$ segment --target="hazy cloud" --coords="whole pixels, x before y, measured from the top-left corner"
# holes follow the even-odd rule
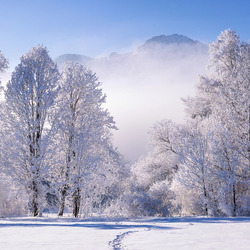
[[[145,153],[147,149],[147,134],[149,129],[156,121],[167,118],[172,120],[179,121],[184,118],[183,106],[181,98],[194,94],[194,87],[198,79],[198,76],[205,73],[208,60],[207,48],[203,45],[199,44],[194,45],[184,44],[177,45],[160,46],[158,45],[147,48],[135,50],[134,52],[121,54],[113,53],[110,56],[96,59],[88,62],[88,66],[96,72],[101,82],[103,82],[102,88],[107,95],[107,107],[117,123],[119,130],[114,133],[114,142],[120,152],[124,155],[126,160],[131,161],[136,160],[140,155]],[[10,72],[2,73],[0,77],[3,85],[10,79]]]
[[[115,143],[127,160],[134,160],[141,154],[145,153],[147,148],[147,133],[150,128],[156,121],[167,118],[177,121],[184,118],[183,105],[180,98],[194,94],[194,87],[198,79],[198,76],[205,73],[208,60],[207,48],[199,44],[195,45],[186,45],[177,45],[161,46],[131,53],[123,54],[112,53],[109,57],[97,59],[90,63],[90,67],[96,72],[103,84],[103,89],[107,94],[107,106],[117,123],[119,131],[115,132]]]

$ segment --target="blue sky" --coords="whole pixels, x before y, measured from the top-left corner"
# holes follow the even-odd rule
[[[166,35],[177,33],[205,43],[209,43],[216,40],[217,36],[226,29],[230,28],[237,31],[243,41],[248,41],[250,37],[250,17],[249,13],[250,7],[250,0],[113,0],[0,0],[0,49],[10,61],[9,73],[19,62],[19,58],[32,47],[42,43],[49,49],[51,57],[54,58],[65,53],[75,53],[95,57],[106,56],[113,52],[125,52],[137,47],[153,36],[165,34]],[[141,154],[146,152],[147,132],[156,121],[166,118],[176,120],[183,120],[183,104],[179,98],[194,94],[194,87],[199,74],[205,73],[208,58],[204,57],[190,62],[171,63],[171,70],[160,64],[151,64],[151,58],[143,58],[136,66],[136,70],[131,73],[131,61],[127,64],[118,63],[111,73],[109,68],[99,68],[95,69],[103,84],[103,90],[108,95],[107,106],[117,123],[119,130],[115,134],[115,143],[126,159],[134,160]],[[10,72],[3,81],[10,77]]]
[[[26,52],[32,47],[41,44],[47,46],[52,57],[65,53],[78,53],[94,57],[108,54],[114,51],[126,51],[152,37],[152,36],[164,34],[167,35],[175,33],[186,35],[193,39],[208,43],[214,41],[221,31],[230,28],[237,31],[243,41],[248,41],[250,38],[250,17],[249,13],[250,7],[250,0],[242,0],[158,0],[65,0],[0,0],[0,28],[1,32],[0,49],[10,61],[12,67],[17,64],[21,55]]]

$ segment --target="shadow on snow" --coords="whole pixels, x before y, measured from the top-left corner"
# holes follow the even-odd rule
[[[62,223],[16,223],[0,223],[0,228],[3,227],[72,227],[89,228],[103,230],[113,230],[132,229],[146,228],[149,229],[162,229],[166,230],[169,229],[173,229],[173,227],[165,226],[159,226],[147,224],[134,224],[130,225],[122,224],[116,224],[96,223],[85,223],[87,224],[81,223],[72,223],[68,224]]]
[[[176,229],[176,227],[169,226],[169,223],[208,223],[250,223],[250,217],[217,218],[199,217],[182,217],[160,218],[154,218],[156,217],[148,218],[96,218],[84,219],[62,218],[48,218],[44,217],[38,218],[24,217],[20,218],[5,218],[0,219],[0,227],[77,227],[99,229],[99,230],[136,229],[141,228],[156,229],[160,230],[161,229],[167,230],[168,229]],[[155,222],[158,225],[154,225]]]

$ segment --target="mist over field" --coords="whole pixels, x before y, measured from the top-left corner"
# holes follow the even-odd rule
[[[181,121],[184,117],[183,106],[181,98],[194,94],[195,85],[198,80],[198,75],[206,73],[206,66],[208,62],[208,55],[206,49],[195,48],[195,45],[168,45],[156,50],[152,48],[123,55],[116,54],[112,54],[107,58],[96,60],[91,63],[91,67],[99,75],[100,79],[103,83],[103,88],[107,95],[107,105],[117,124],[119,131],[115,132],[115,143],[126,159],[132,161],[136,159],[147,150],[147,135],[148,131],[156,121],[168,118],[177,121]]]
[[[149,39],[145,43],[129,52],[125,53],[113,52],[109,56],[93,59],[85,56],[73,55],[63,56],[57,59],[60,66],[64,60],[73,60],[85,64],[96,73],[102,83],[103,90],[107,95],[107,107],[114,118],[119,130],[114,132],[114,144],[118,146],[118,150],[125,156],[125,160],[130,162],[135,160],[147,151],[148,136],[148,132],[155,122],[164,119],[171,119],[175,121],[180,121],[184,119],[183,103],[180,98],[194,95],[195,84],[198,80],[199,76],[205,73],[208,62],[208,46],[181,35],[174,34],[170,36],[159,36]]]

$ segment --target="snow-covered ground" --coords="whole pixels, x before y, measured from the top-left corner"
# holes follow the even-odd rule
[[[6,218],[0,219],[0,249],[22,249],[26,250],[30,249],[34,250],[57,249],[68,249],[72,250],[77,249],[96,250],[113,249],[144,250],[148,249],[152,250],[171,249],[236,249],[250,249],[250,217],[232,218],[193,218],[189,217],[179,218],[144,218],[122,219],[91,219],[53,218],[49,217],[35,218],[26,217],[24,218]]]

